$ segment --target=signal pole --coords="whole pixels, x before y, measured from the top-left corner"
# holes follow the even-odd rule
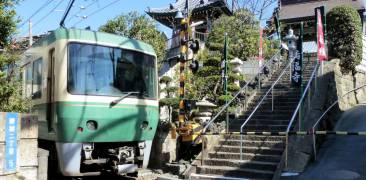
[[[180,34],[180,40],[181,44],[180,53],[180,75],[179,80],[180,84],[179,89],[179,114],[178,118],[179,122],[179,129],[183,128],[185,124],[185,104],[184,100],[185,90],[185,77],[184,73],[186,65],[186,62],[188,58],[189,53],[188,49],[189,33],[189,0],[186,0],[184,15],[183,14],[184,18],[180,20],[180,29],[181,27]]]

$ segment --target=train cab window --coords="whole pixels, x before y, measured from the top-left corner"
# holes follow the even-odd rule
[[[76,43],[70,43],[68,49],[69,53],[68,68],[68,90],[71,94],[88,95],[120,96],[130,92],[139,92],[138,98],[156,98],[157,94],[155,89],[156,85],[156,77],[155,57],[139,52],[117,48],[86,44]]]
[[[42,94],[42,63],[42,59],[37,59],[37,60],[33,62],[33,66],[32,81],[32,99],[34,99],[41,98]]]

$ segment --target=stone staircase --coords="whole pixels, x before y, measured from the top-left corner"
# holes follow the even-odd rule
[[[242,161],[240,158],[240,145],[241,140],[240,135],[223,135],[216,146],[203,158],[203,165],[197,165],[195,172],[190,175],[190,179],[272,179],[280,162],[285,149],[285,136],[249,135],[243,135]],[[272,113],[272,97],[270,93],[259,108],[254,114],[251,119],[245,127],[243,131],[250,132],[256,131],[259,132],[281,132],[286,131],[287,126],[296,107],[300,98],[300,88],[291,87],[289,77],[289,73],[286,73],[275,87],[273,92],[274,96],[274,110]],[[240,132],[240,128],[246,119],[250,114],[266,92],[277,79],[281,72],[276,72],[268,81],[263,84],[262,88],[255,96],[252,102],[249,104],[247,113],[240,118],[231,120],[229,128],[231,132]],[[314,60],[309,62],[304,60],[303,81],[306,84],[315,66]],[[281,71],[285,65],[282,65]]]

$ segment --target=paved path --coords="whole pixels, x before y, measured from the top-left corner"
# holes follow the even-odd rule
[[[309,180],[307,179],[315,180],[319,179],[324,180],[337,180],[360,179],[366,179],[366,136],[329,136],[323,144],[318,152],[317,161],[307,168],[305,172],[298,178],[302,180]],[[351,131],[355,132],[360,131],[366,131],[366,105],[359,105],[345,112],[336,126],[335,130],[342,131]]]

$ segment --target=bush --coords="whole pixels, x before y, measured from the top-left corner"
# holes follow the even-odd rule
[[[359,64],[362,58],[362,36],[361,19],[359,13],[353,8],[349,6],[340,6],[334,8],[328,12],[327,17],[328,47],[329,51],[329,55],[340,59],[342,61],[340,63],[342,72],[345,73],[352,71],[354,71],[355,67]]]

